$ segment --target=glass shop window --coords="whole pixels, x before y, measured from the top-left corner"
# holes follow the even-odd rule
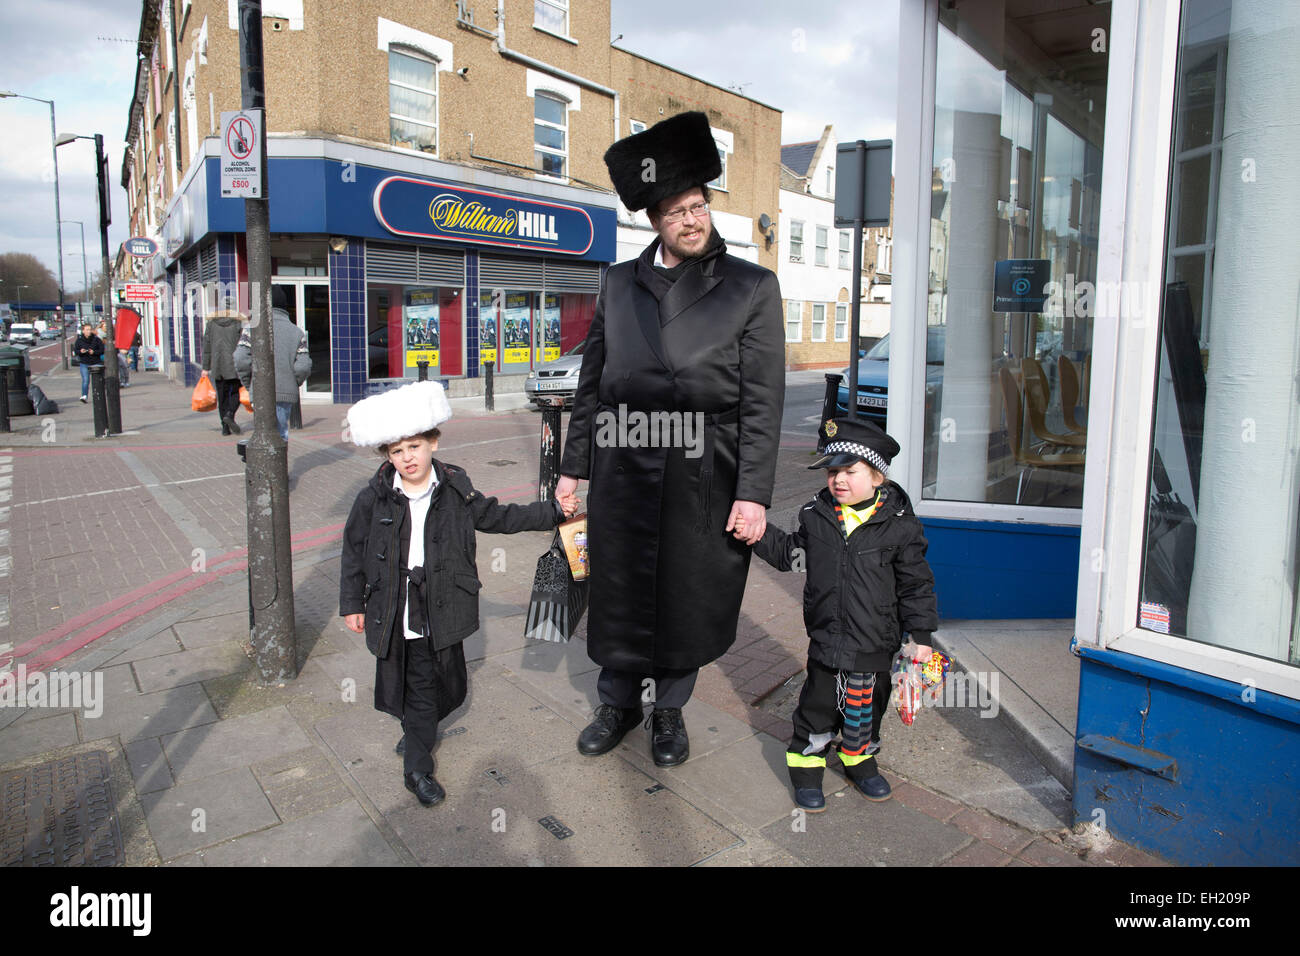
[[[370,282],[367,288],[367,366],[369,380],[408,378],[418,378],[420,361],[427,362],[429,378],[464,375],[463,320],[463,294],[461,289],[455,289]]]

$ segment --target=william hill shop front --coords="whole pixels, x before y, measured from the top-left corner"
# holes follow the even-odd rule
[[[615,256],[615,198],[611,193],[505,175],[351,144],[274,137],[269,140],[272,283],[285,289],[290,316],[307,333],[314,371],[303,389],[303,400],[348,403],[419,375],[420,362],[454,394],[476,394],[485,364],[501,374],[522,375],[582,343],[593,318],[603,267]],[[237,294],[244,308],[248,300],[242,200],[220,198],[215,151],[177,193],[168,216],[168,281],[176,304],[171,337],[176,360],[185,364],[188,379],[198,379],[204,316],[222,296]]]

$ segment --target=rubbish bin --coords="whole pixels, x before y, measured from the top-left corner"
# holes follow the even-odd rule
[[[8,394],[10,416],[29,415],[35,414],[35,409],[30,400],[28,393],[30,363],[26,350],[4,345],[0,350],[0,375],[3,375]]]

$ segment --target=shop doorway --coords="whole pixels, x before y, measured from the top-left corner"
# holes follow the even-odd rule
[[[320,404],[332,402],[332,382],[329,285],[319,278],[306,278],[277,276],[272,279],[273,288],[284,291],[285,307],[292,321],[306,333],[312,368],[307,380],[300,388],[300,400],[304,403]]]

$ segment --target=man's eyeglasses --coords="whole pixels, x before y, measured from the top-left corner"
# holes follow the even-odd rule
[[[665,213],[661,217],[664,222],[671,224],[675,224],[682,221],[688,213],[697,219],[703,219],[709,212],[709,203],[700,202],[688,207],[680,207]]]

